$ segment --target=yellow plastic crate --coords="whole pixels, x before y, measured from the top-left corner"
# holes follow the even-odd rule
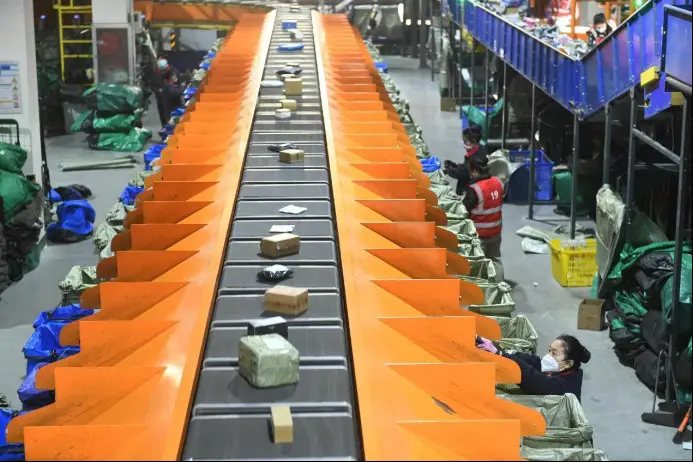
[[[588,287],[592,285],[595,274],[597,270],[596,255],[596,242],[593,238],[582,241],[570,241],[554,240],[550,241],[549,245],[551,253],[551,263],[553,276],[560,285],[566,287]]]

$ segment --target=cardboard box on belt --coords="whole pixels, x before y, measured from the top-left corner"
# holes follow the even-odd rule
[[[280,162],[285,163],[295,163],[304,161],[305,155],[304,151],[299,149],[286,149],[279,152],[279,158]]]
[[[288,99],[284,99],[280,100],[280,102],[282,104],[282,108],[285,109],[292,110],[296,110],[297,108],[297,104],[296,100]]]
[[[300,237],[297,235],[289,233],[282,233],[263,238],[260,243],[260,252],[266,256],[275,258],[297,254],[300,249]]]
[[[301,78],[290,77],[292,78],[286,78],[284,87],[285,91],[285,95],[289,96],[300,95],[302,94],[302,85],[303,83]]]
[[[264,297],[264,304],[265,310],[284,314],[296,316],[306,311],[309,305],[308,289],[278,285],[267,290]]]
[[[281,405],[283,406],[271,406],[271,421],[273,442],[276,444],[289,443],[293,443],[293,421],[291,411],[289,406]]]
[[[238,350],[239,354],[239,372],[253,387],[264,388],[275,387],[297,383],[299,379],[299,361],[300,353],[290,342],[279,334],[274,333],[266,335],[242,337],[239,342]]]

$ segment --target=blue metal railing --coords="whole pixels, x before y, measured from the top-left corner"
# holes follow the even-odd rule
[[[460,3],[456,0],[448,0],[451,13],[459,5],[459,17],[469,33],[496,55],[570,111],[584,119],[596,113],[609,103],[627,92],[638,83],[642,72],[660,62],[665,5],[690,5],[692,0],[651,0],[621,25],[600,44],[580,59],[573,58],[550,44],[543,41],[491,11],[469,0]]]

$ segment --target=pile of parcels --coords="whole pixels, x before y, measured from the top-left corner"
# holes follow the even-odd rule
[[[26,177],[22,170],[27,159],[27,152],[21,147],[15,144],[0,141],[0,294],[13,282],[20,280],[26,272],[33,270],[38,264],[40,253],[38,243],[42,227],[44,201],[40,186]]]
[[[691,403],[693,350],[691,341],[693,332],[692,283],[693,263],[690,241],[684,244],[682,249],[681,278],[678,309],[678,321],[674,326],[673,302],[675,245],[657,225],[644,214],[636,212],[630,225],[625,219],[626,209],[623,200],[607,185],[601,188],[597,195],[597,260],[599,271],[604,281],[599,289],[599,297],[604,300],[609,335],[614,344],[614,351],[622,364],[633,368],[638,379],[650,389],[662,396],[666,390],[666,368],[660,357],[661,352],[669,350],[670,334],[675,328],[676,336],[672,365],[676,391],[679,401]],[[621,243],[627,239],[627,244]]]
[[[470,274],[459,277],[480,286],[485,291],[485,303],[481,305],[469,305],[468,310],[491,317],[501,326],[502,338],[497,345],[506,350],[535,354],[537,350],[538,334],[527,318],[523,315],[511,316],[515,310],[515,303],[511,296],[511,287],[506,282],[497,280],[494,265],[484,254],[475,227],[454,188],[448,182],[441,170],[424,168],[430,179],[430,188],[438,198],[438,207],[446,213],[448,222],[445,228],[458,236],[458,253],[468,259],[471,265]],[[497,394],[506,399],[537,409],[545,417],[547,424],[545,437],[524,437],[521,444],[521,455],[524,459],[541,461],[578,460],[589,461],[608,460],[606,453],[593,447],[593,427],[588,421],[577,398],[571,394],[560,396],[528,396],[520,394],[521,390],[515,385],[497,385]],[[401,98],[400,93],[390,76],[384,73],[379,74],[419,157],[425,167],[428,162],[434,161],[422,137],[422,129],[412,121],[407,102]],[[372,44],[366,41],[371,56],[375,63],[382,61],[379,52]]]
[[[95,150],[126,152],[140,152],[152,135],[152,131],[142,128],[141,118],[147,108],[143,90],[139,87],[119,84],[98,83],[84,92],[81,97],[81,102],[89,109],[78,116],[73,123],[71,129],[73,133],[82,131],[87,134],[89,147]]]

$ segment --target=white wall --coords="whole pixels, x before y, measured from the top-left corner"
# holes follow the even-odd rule
[[[28,158],[24,170],[25,174],[35,174],[38,182],[41,182],[40,116],[39,109],[34,27],[33,0],[0,0],[0,61],[11,61],[19,63],[20,82],[21,114],[0,114],[0,118],[17,120],[20,126],[20,140],[22,147],[28,151]]]
[[[129,16],[133,10],[133,0],[92,0],[92,22],[96,24],[120,24],[129,23]]]

